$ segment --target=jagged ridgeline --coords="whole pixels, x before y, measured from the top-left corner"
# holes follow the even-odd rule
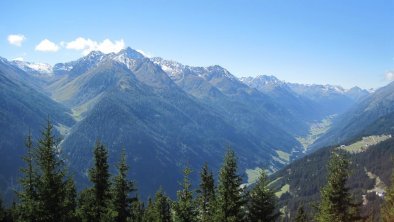
[[[61,136],[61,154],[70,170],[75,175],[77,188],[83,188],[89,184],[87,174],[93,152],[92,146],[98,138],[107,145],[109,152],[109,163],[115,163],[123,147],[128,157],[125,161],[134,169],[128,174],[144,185],[139,188],[141,196],[146,197],[160,186],[173,198],[176,193],[177,181],[181,180],[182,170],[185,164],[196,170],[207,160],[214,171],[218,170],[227,145],[231,145],[238,154],[240,172],[252,172],[256,167],[267,168],[272,172],[279,169],[302,153],[329,125],[332,115],[339,114],[369,92],[362,90],[345,90],[341,87],[331,86],[290,84],[280,81],[273,77],[263,76],[245,79],[239,79],[220,66],[194,67],[159,58],[148,58],[129,47],[117,53],[104,54],[100,52],[93,52],[75,61],[57,64],[52,67],[48,65],[0,59],[0,103],[0,130],[0,187],[7,203],[11,202],[22,162],[20,158],[23,151],[23,139],[30,129],[34,138],[38,138],[42,123],[49,117],[55,126],[55,134]],[[196,181],[198,175],[193,173],[189,176]],[[322,122],[324,127],[316,128]]]

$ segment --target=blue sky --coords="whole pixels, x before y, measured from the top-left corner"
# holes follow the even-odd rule
[[[279,0],[265,1],[240,0],[236,1],[173,0],[105,1],[34,1],[2,0],[0,4],[0,56],[8,59],[21,58],[27,61],[44,62],[52,64],[77,59],[89,50],[96,49],[107,51],[116,50],[124,46],[142,50],[147,54],[175,60],[188,65],[204,66],[218,64],[226,68],[236,76],[254,76],[262,74],[274,75],[285,81],[305,83],[336,84],[348,87],[356,85],[365,88],[375,88],[386,84],[394,78],[394,0],[383,1],[345,0],[297,0],[289,1]]]

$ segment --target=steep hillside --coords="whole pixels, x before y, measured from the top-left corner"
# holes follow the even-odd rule
[[[391,173],[393,168],[394,140],[391,136],[369,136],[349,145],[336,148],[347,152],[351,162],[351,173],[348,181],[348,185],[356,200],[362,203],[362,211],[364,215],[373,214],[378,216],[379,207],[382,201],[382,195],[385,189],[390,183]],[[271,186],[275,189],[280,200],[279,203],[282,209],[290,218],[294,218],[298,207],[302,204],[308,209],[309,215],[313,217],[314,207],[318,202],[320,198],[320,190],[326,183],[327,169],[327,165],[330,155],[334,148],[324,148],[316,152],[294,162],[271,176],[272,180]]]
[[[30,129],[32,134],[36,138],[40,135],[39,130],[45,123],[49,116],[60,133],[64,129],[71,127],[74,122],[70,115],[68,109],[52,100],[47,96],[39,92],[33,87],[27,84],[28,78],[28,74],[18,68],[12,67],[8,61],[2,60],[0,64],[0,105],[0,132],[0,189],[4,191],[5,198],[11,198],[11,195],[14,194],[13,187],[15,181],[18,180],[19,169],[22,165],[21,157],[25,154],[24,143],[24,139],[28,134]]]
[[[119,53],[105,55],[95,52],[71,64],[83,71],[77,75],[77,71],[72,68],[68,71],[64,71],[59,79],[48,86],[48,90],[52,92],[53,98],[69,107],[73,112],[73,116],[77,121],[63,141],[62,146],[69,157],[71,167],[81,175],[85,175],[85,171],[90,165],[90,159],[93,145],[98,138],[110,147],[112,162],[117,158],[122,147],[125,146],[130,159],[130,165],[135,169],[132,176],[145,185],[139,189],[143,195],[150,194],[161,185],[173,195],[175,191],[177,182],[180,178],[181,168],[187,164],[196,170],[207,160],[214,170],[218,168],[227,145],[232,146],[236,151],[240,159],[241,169],[253,168],[257,166],[264,166],[276,169],[284,165],[284,161],[275,161],[276,151],[281,149],[287,152],[298,146],[298,142],[283,130],[271,125],[262,118],[253,122],[248,122],[251,129],[258,128],[262,138],[251,130],[243,130],[249,125],[236,125],[229,112],[223,113],[203,103],[180,88],[171,79],[159,66],[131,49],[125,49]],[[247,113],[241,113],[247,118],[255,118]],[[248,108],[237,106],[244,110]],[[272,140],[267,142],[270,135]]]
[[[227,113],[228,120],[234,122],[233,124],[241,126],[255,126],[256,121],[280,128],[285,132],[293,136],[306,134],[308,130],[308,125],[305,119],[300,118],[300,110],[291,105],[297,102],[292,102],[283,96],[275,96],[259,91],[254,88],[249,86],[234,76],[225,69],[219,66],[201,67],[195,67],[183,65],[173,61],[165,60],[161,58],[153,58],[152,61],[161,66],[163,70],[167,72],[171,79],[186,92],[192,95],[212,108],[222,113]],[[258,135],[265,135],[259,129],[255,129],[251,132],[258,132]],[[281,101],[288,100],[288,103]]]
[[[117,160],[120,151],[124,146],[129,157],[128,162],[131,166],[130,176],[144,185],[138,188],[143,196],[151,194],[161,185],[167,190],[169,194],[174,195],[181,175],[181,170],[186,164],[197,171],[206,160],[215,172],[218,168],[227,146],[232,146],[238,155],[241,172],[248,172],[258,167],[266,168],[273,172],[281,168],[301,154],[305,144],[300,138],[310,136],[311,129],[330,112],[321,112],[320,101],[323,105],[326,100],[317,98],[327,98],[319,90],[297,93],[288,85],[271,76],[270,84],[263,84],[261,79],[239,79],[221,66],[194,67],[159,58],[147,58],[131,48],[127,48],[117,53],[105,54],[96,50],[78,60],[50,66],[18,61],[10,62],[3,59],[0,65],[3,75],[2,79],[4,86],[3,95],[4,104],[2,108],[4,123],[11,123],[19,128],[14,130],[23,133],[13,135],[12,140],[4,139],[4,149],[9,149],[17,138],[21,144],[28,128],[39,130],[48,115],[54,122],[63,139],[61,145],[65,160],[76,176],[79,188],[86,185],[86,173],[91,164],[92,148],[98,138],[109,147],[111,164]],[[341,104],[351,104],[354,99],[344,101],[333,99],[332,103],[340,103],[340,108],[333,111],[338,112],[344,108]],[[358,96],[358,91],[354,89],[353,97]],[[18,166],[11,166],[16,174]],[[12,187],[10,180],[4,179],[9,183],[8,187]],[[198,174],[193,174],[195,182]],[[14,101],[10,98],[21,98]],[[30,118],[35,120],[30,124]]]
[[[337,144],[358,138],[358,137],[373,134],[392,133],[393,129],[392,125],[394,108],[394,82],[388,85],[379,89],[375,92],[362,100],[342,115],[337,118],[329,131],[315,142],[314,147],[319,147],[332,144]]]

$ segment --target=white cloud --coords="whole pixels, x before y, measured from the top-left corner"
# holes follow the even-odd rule
[[[55,52],[59,50],[59,46],[56,44],[47,39],[45,39],[41,41],[35,48],[36,51],[49,52]]]
[[[17,57],[12,59],[14,61],[24,61],[24,58],[22,57]]]
[[[19,47],[23,44],[21,43],[27,38],[24,35],[20,34],[11,34],[10,36],[9,34],[7,39],[10,45],[11,44]]]
[[[393,81],[394,79],[394,71],[387,71],[385,74],[385,79],[388,81]]]
[[[136,51],[140,53],[146,57],[149,58],[153,57],[151,53],[143,51],[144,50],[137,49]]]
[[[70,42],[64,43],[61,45],[65,45],[66,49],[71,49],[79,51],[82,51],[82,54],[86,55],[92,51],[100,51],[104,53],[118,52],[124,48],[125,48],[125,44],[123,39],[122,39],[115,41],[111,41],[110,39],[106,39],[101,42],[98,42],[90,39],[86,39],[82,37],[79,37],[74,40]]]

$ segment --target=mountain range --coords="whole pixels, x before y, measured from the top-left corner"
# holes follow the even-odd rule
[[[148,58],[129,47],[117,53],[106,54],[95,51],[75,61],[50,65],[0,59],[1,112],[0,127],[0,188],[11,199],[24,151],[22,142],[30,130],[36,139],[47,118],[52,121],[62,139],[60,145],[62,154],[81,187],[87,184],[87,170],[92,164],[92,150],[96,140],[100,140],[109,147],[110,162],[116,162],[123,147],[126,151],[127,161],[131,167],[130,176],[137,181],[139,192],[146,197],[162,186],[171,196],[175,194],[183,167],[189,166],[196,171],[191,177],[197,182],[197,170],[207,161],[215,172],[220,166],[223,155],[230,145],[237,153],[241,172],[258,167],[276,171],[300,156],[304,148],[298,138],[308,136],[312,125],[320,122],[330,116],[337,115],[332,128],[311,146],[315,149],[336,141],[332,139],[338,132],[345,140],[352,139],[359,131],[347,136],[341,130],[362,128],[354,123],[344,121],[352,118],[359,120],[360,116],[371,121],[356,121],[360,124],[375,124],[379,120],[385,124],[384,118],[390,118],[389,102],[375,102],[388,96],[384,91],[390,91],[390,85],[373,93],[359,88],[346,90],[339,86],[298,84],[281,81],[273,76],[262,76],[238,78],[221,66],[195,67],[160,58]]]

